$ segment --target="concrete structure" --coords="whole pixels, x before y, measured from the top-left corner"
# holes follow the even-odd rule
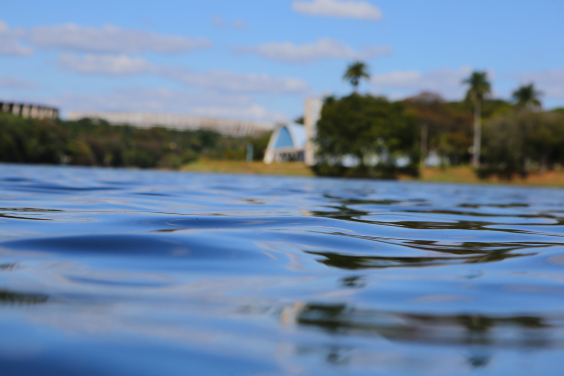
[[[273,162],[298,161],[304,161],[305,155],[305,149],[307,138],[306,129],[303,125],[292,123],[294,124],[279,124],[274,131],[271,137],[265,153],[264,161],[267,165]]]
[[[316,164],[315,156],[316,150],[316,145],[314,141],[313,141],[317,135],[317,122],[319,121],[323,104],[322,100],[317,98],[313,98],[306,100],[305,112],[304,117],[304,123],[306,130],[306,135],[307,139],[304,152],[305,152],[305,156],[304,160],[307,166],[312,166]]]
[[[78,120],[86,118],[104,120],[114,125],[128,125],[143,128],[150,128],[158,126],[170,129],[179,130],[209,130],[217,132],[224,135],[240,137],[249,136],[256,136],[273,130],[274,126],[270,124],[243,121],[220,119],[197,117],[185,115],[157,113],[127,112],[69,112],[67,115],[68,120]]]
[[[28,118],[43,119],[55,119],[59,117],[59,111],[57,108],[38,105],[32,104],[18,103],[12,102],[0,102],[0,112],[7,113]]]
[[[296,161],[304,161],[308,166],[312,166],[316,164],[315,156],[316,150],[316,145],[314,141],[317,134],[317,123],[320,118],[321,111],[323,103],[320,99],[315,98],[313,99],[308,99],[305,104],[304,125],[296,124],[281,124],[277,126],[272,135],[265,153],[264,161],[267,165],[273,162]]]

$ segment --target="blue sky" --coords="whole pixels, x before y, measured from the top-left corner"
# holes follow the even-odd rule
[[[465,92],[461,82],[472,70],[488,70],[496,97],[508,98],[517,85],[532,82],[543,92],[544,107],[564,106],[564,21],[564,2],[559,0],[520,1],[374,0],[304,0],[112,1],[20,0],[3,5],[0,15],[0,99],[39,102],[60,106],[63,111],[92,110],[168,112],[272,122],[292,119],[302,114],[304,98],[330,94],[345,95],[352,89],[341,79],[345,68],[353,60],[360,59],[369,63],[372,79],[361,86],[361,91],[399,99],[426,90],[434,91],[449,99],[460,99]]]

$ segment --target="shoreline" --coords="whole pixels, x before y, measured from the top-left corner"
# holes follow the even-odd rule
[[[274,163],[266,166],[263,162],[255,162],[220,160],[201,160],[183,166],[178,169],[160,168],[120,167],[45,164],[15,163],[0,163],[0,165],[23,166],[42,166],[88,168],[101,168],[172,172],[218,173],[233,174],[279,176],[316,177],[311,169],[301,162]],[[403,175],[395,179],[374,179],[372,180],[457,184],[489,185],[549,188],[564,188],[564,171],[549,171],[543,174],[531,174],[525,179],[516,176],[513,180],[506,180],[495,177],[484,179],[478,179],[469,165],[443,168],[425,168],[419,178]],[[341,179],[361,179],[363,178],[341,177]]]
[[[511,180],[506,180],[495,177],[484,179],[477,178],[470,166],[456,166],[443,168],[427,168],[423,169],[420,177],[400,176],[397,180],[402,181],[470,184],[488,184],[518,186],[547,187],[564,187],[564,171],[549,171],[543,174],[530,174],[525,180],[518,176]],[[301,162],[294,162],[274,163],[267,165],[259,161],[248,162],[244,161],[220,160],[213,160],[204,159],[182,166],[179,171],[192,172],[202,172],[263,175],[288,176],[316,176],[311,169]]]

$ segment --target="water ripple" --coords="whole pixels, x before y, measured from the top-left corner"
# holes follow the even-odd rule
[[[468,374],[557,375],[564,341],[564,191],[557,189],[299,178],[58,167],[0,165],[0,330],[0,365],[3,375],[73,374],[259,375],[368,374],[405,375]]]

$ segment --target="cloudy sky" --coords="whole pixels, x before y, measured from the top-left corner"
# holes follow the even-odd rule
[[[169,112],[273,122],[292,119],[302,114],[304,98],[330,94],[345,95],[351,89],[341,78],[348,63],[359,58],[369,64],[373,79],[361,86],[361,91],[401,98],[426,90],[434,91],[449,99],[460,99],[465,90],[460,81],[475,69],[489,71],[496,96],[507,98],[519,84],[534,82],[544,95],[545,108],[564,106],[564,0],[483,0],[463,1],[441,0],[209,0],[205,1],[83,0],[79,2],[67,0],[19,0],[3,4],[0,14],[0,99],[45,103],[60,106],[63,111],[93,110]]]

